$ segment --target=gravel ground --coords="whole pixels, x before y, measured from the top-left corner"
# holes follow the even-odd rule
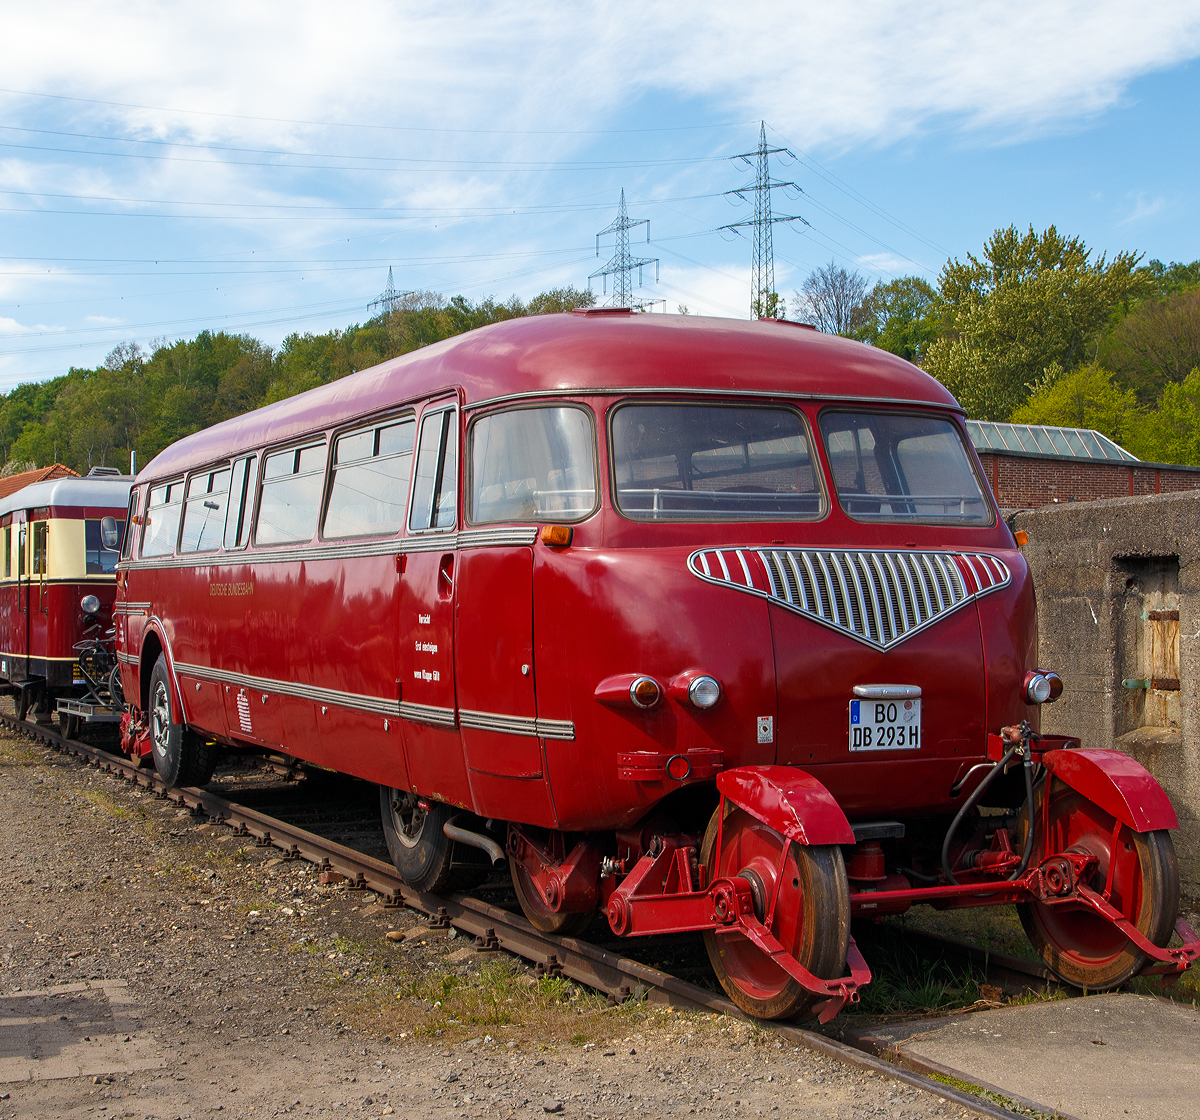
[[[144,792],[0,729],[0,1118],[266,1116],[510,1117],[755,1116],[920,1118],[969,1115],[938,1097],[783,1046],[770,1032],[724,1017],[667,1011],[635,1001],[614,1009],[593,993],[561,979],[540,979],[507,955],[478,953],[460,937],[430,929],[411,911],[383,909],[370,894],[322,884],[308,864],[287,862]]]

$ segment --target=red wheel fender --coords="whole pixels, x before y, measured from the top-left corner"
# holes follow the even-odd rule
[[[716,781],[719,792],[740,808],[790,839],[804,845],[853,845],[856,841],[848,820],[831,793],[814,776],[793,767],[774,765],[740,767],[718,773]]]
[[[177,678],[169,640],[157,619],[152,619],[146,627],[143,637],[143,650],[146,637],[152,632],[159,641],[162,653],[166,660],[173,703],[180,714],[182,723],[186,724],[188,720],[188,713],[183,693]],[[150,671],[154,668],[151,664]]]
[[[1049,751],[1043,757],[1043,764],[1050,773],[1137,832],[1179,828],[1177,817],[1169,798],[1151,774],[1135,759],[1117,750],[1084,748]]]

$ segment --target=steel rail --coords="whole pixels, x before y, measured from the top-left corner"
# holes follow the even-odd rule
[[[859,1048],[789,1024],[749,1019],[732,1001],[676,977],[575,938],[555,936],[536,930],[523,916],[462,894],[437,895],[416,891],[403,882],[392,865],[199,788],[168,788],[154,770],[143,768],[128,759],[62,736],[51,726],[25,721],[0,711],[0,723],[98,769],[152,791],[156,797],[190,809],[194,817],[229,826],[235,834],[253,838],[258,846],[278,848],[288,859],[304,859],[323,871],[334,871],[344,876],[350,889],[374,890],[385,907],[406,907],[426,913],[433,927],[454,927],[473,936],[479,950],[505,950],[534,963],[539,975],[566,977],[605,994],[613,1003],[634,996],[681,1009],[708,1011],[750,1021],[807,1050],[865,1072],[875,1073],[933,1094],[991,1120],[1023,1120],[1016,1113]]]

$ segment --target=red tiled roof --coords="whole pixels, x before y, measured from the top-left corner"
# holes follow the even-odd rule
[[[56,463],[47,467],[14,474],[0,479],[0,498],[3,498],[33,483],[71,477],[80,477],[77,472],[61,464]]]

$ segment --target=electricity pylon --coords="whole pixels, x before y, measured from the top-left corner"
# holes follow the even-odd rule
[[[367,312],[373,316],[386,313],[396,310],[407,293],[399,292],[394,286],[392,266],[389,266],[386,286],[384,291],[374,300],[367,305]]]
[[[639,274],[638,287],[642,284],[641,271],[644,266],[652,263],[656,265],[655,280],[658,281],[659,269],[659,259],[635,257],[630,254],[629,239],[629,230],[644,224],[646,228],[646,239],[649,243],[649,219],[632,220],[628,217],[624,192],[622,188],[617,218],[596,235],[596,256],[600,251],[600,238],[609,233],[615,234],[614,243],[615,253],[604,267],[590,274],[588,282],[597,277],[605,277],[603,290],[607,291],[607,276],[614,276],[614,289],[610,306],[634,308],[631,274],[636,268]],[[639,302],[638,308],[645,305]]]
[[[800,221],[807,225],[807,220],[798,215],[771,216],[771,190],[788,187],[799,189],[798,184],[771,179],[769,168],[769,155],[784,152],[795,155],[785,148],[768,148],[765,133],[765,121],[760,123],[760,143],[756,151],[729,157],[757,170],[754,183],[726,192],[748,202],[747,194],[753,193],[754,217],[720,227],[736,232],[743,227],[753,226],[753,264],[751,302],[751,313],[755,318],[777,316],[782,302],[775,290],[773,255],[773,225],[782,222]]]

